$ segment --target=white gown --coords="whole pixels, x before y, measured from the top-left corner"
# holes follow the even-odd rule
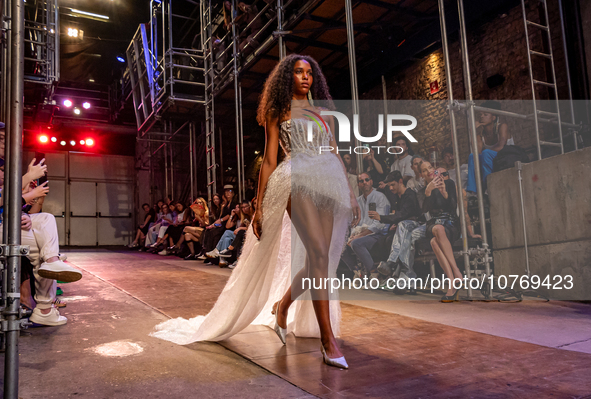
[[[287,157],[279,164],[269,178],[263,202],[262,238],[259,242],[250,226],[247,232],[244,245],[236,267],[211,311],[205,316],[198,316],[188,320],[181,318],[174,319],[158,324],[150,335],[182,345],[198,341],[220,341],[235,335],[251,324],[274,326],[274,317],[271,313],[272,305],[282,297],[291,283],[291,278],[305,265],[306,251],[285,209],[291,194],[293,203],[299,194],[310,197],[320,209],[334,213],[333,233],[329,253],[329,277],[335,277],[351,216],[349,184],[337,155],[327,152],[320,153],[320,146],[330,146],[331,132],[314,125],[313,142],[307,142],[307,118],[284,121],[280,126],[280,143]],[[321,337],[313,308],[310,293],[306,291],[289,309],[287,331],[303,337]],[[340,334],[340,305],[337,291],[330,296],[331,323],[335,336]]]

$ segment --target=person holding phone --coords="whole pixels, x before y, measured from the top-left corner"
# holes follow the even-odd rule
[[[429,162],[425,161],[420,166],[421,173],[426,182],[425,195],[425,200],[423,204],[423,213],[429,212],[431,219],[427,220],[426,231],[426,237],[431,239],[431,246],[443,271],[450,281],[464,278],[456,263],[452,245],[460,237],[459,220],[457,216],[457,195],[455,183],[450,179],[445,180],[443,176]],[[451,302],[457,300],[459,291],[450,286],[448,290],[442,298],[442,302]]]
[[[377,212],[378,214],[385,215],[390,213],[390,203],[384,194],[378,191],[373,188],[373,181],[368,173],[361,173],[358,178],[358,184],[361,194],[357,199],[361,212],[360,224],[352,231],[346,247],[341,257],[344,263],[355,273],[355,277],[361,278],[365,275],[370,275],[374,268],[374,263],[370,252],[373,247],[388,230],[388,226],[378,220],[373,219],[369,217],[370,212]],[[357,261],[361,262],[362,267],[360,269]]]

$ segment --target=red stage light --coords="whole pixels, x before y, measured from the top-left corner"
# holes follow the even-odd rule
[[[49,139],[48,138],[46,135],[43,135],[39,136],[39,141],[42,143],[47,143]]]
[[[73,140],[71,140],[70,143],[72,146],[75,146],[76,142]]]
[[[73,104],[71,100],[67,99],[63,101],[63,105],[68,108],[72,106]]]
[[[83,145],[85,145],[85,140],[80,140],[80,144]]]
[[[85,142],[87,146],[93,146],[94,144],[94,140],[89,138],[88,140],[87,138]]]
[[[91,104],[88,102],[84,102],[83,104],[83,108],[85,109],[89,109],[91,108]]]
[[[51,140],[53,142],[57,142],[57,138],[56,137],[52,137]]]

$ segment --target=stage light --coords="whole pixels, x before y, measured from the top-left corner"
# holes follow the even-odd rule
[[[56,141],[57,143],[57,138],[56,137],[52,137],[51,140],[51,141],[55,143]]]
[[[42,135],[39,137],[39,141],[42,143],[47,143],[49,139],[48,138],[46,135]]]
[[[91,104],[88,102],[84,102],[83,104],[83,108],[85,109],[89,109],[91,108]]]
[[[125,63],[125,59],[123,57],[119,56],[115,59],[118,59],[116,60],[122,63]]]
[[[81,113],[80,109],[76,108],[74,110],[74,114],[78,115],[82,114]]]
[[[94,18],[101,20],[109,20],[109,17],[104,15],[88,12],[72,8],[71,11],[76,14],[80,14],[84,16],[91,17],[91,19],[95,19]]]
[[[85,145],[85,140],[80,140],[80,144],[83,145]]]
[[[70,143],[71,146],[75,146],[76,142],[73,140],[71,140]]]
[[[93,146],[94,144],[94,140],[89,138],[90,139],[86,139],[86,142],[85,142],[87,146]]]
[[[71,100],[67,99],[63,101],[63,105],[68,108],[72,106],[73,104]]]
[[[63,140],[59,143],[63,146],[65,146],[66,145],[66,141],[63,141]]]
[[[74,28],[68,28],[67,33],[68,36],[71,37],[78,37],[78,29]]]

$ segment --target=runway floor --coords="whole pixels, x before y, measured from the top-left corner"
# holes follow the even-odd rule
[[[68,318],[68,325],[54,328],[38,327],[24,332],[20,341],[21,362],[20,397],[25,398],[184,398],[251,397],[304,398],[308,397],[481,398],[500,398],[591,397],[591,306],[584,304],[530,301],[512,304],[477,302],[444,304],[410,296],[401,296],[395,301],[384,300],[389,293],[368,293],[366,301],[344,301],[340,344],[350,366],[346,371],[322,364],[318,340],[288,337],[285,347],[267,327],[253,326],[220,344],[202,343],[180,346],[148,336],[154,325],[170,317],[190,317],[206,313],[212,307],[231,271],[196,262],[134,252],[99,250],[67,251],[68,261],[85,272],[81,282],[61,285],[65,292],[61,299],[69,303],[62,313]]]

